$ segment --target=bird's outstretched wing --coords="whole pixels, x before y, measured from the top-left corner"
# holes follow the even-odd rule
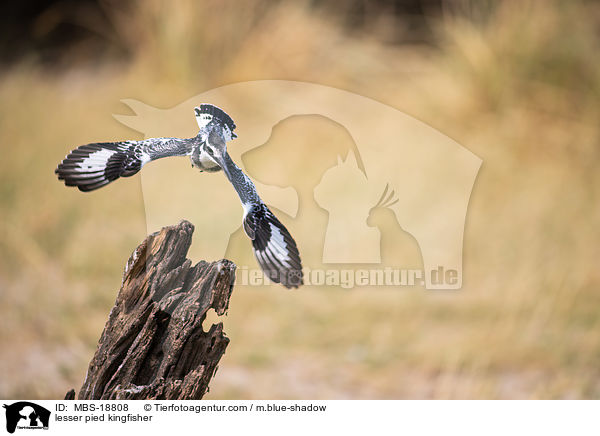
[[[58,166],[55,171],[59,179],[64,181],[66,186],[75,186],[85,192],[97,189],[121,177],[128,177],[135,174],[148,162],[161,158],[171,156],[181,156],[191,154],[196,138],[185,139],[175,138],[152,138],[140,141],[128,141],[93,143],[81,146],[70,152]]]
[[[249,210],[244,219],[243,226],[246,233],[251,239],[255,256],[259,264],[269,279],[288,288],[296,288],[303,284],[302,266],[298,249],[294,240],[286,228],[267,207],[264,203],[260,202]]]
[[[302,266],[298,249],[294,240],[286,228],[267,207],[260,198],[252,181],[233,161],[225,149],[225,141],[222,130],[212,130],[207,143],[224,151],[213,155],[238,194],[245,212],[243,223],[244,230],[251,239],[255,256],[260,266],[270,280],[283,285],[288,288],[296,288],[303,284]],[[207,152],[215,152],[209,148]]]

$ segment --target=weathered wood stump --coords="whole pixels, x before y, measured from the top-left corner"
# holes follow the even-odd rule
[[[126,265],[122,285],[101,337],[95,354],[90,363],[85,380],[77,399],[201,399],[208,389],[208,385],[229,342],[223,331],[223,323],[213,324],[206,333],[201,326],[211,308],[220,316],[227,311],[235,277],[235,264],[227,260],[209,263],[202,261],[194,266],[186,257],[194,228],[190,222],[184,221],[177,225],[165,228],[147,237],[131,256]],[[75,398],[75,392],[70,390],[65,399]]]

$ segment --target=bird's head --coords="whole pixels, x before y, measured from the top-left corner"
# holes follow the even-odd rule
[[[206,128],[206,137],[204,141],[204,147],[206,151],[211,157],[216,162],[220,165],[223,166],[222,160],[227,152],[226,138],[222,128],[219,126],[211,122]]]
[[[231,117],[221,109],[211,104],[202,104],[194,108],[197,122],[200,129],[199,135],[202,136],[202,140],[206,140],[212,131],[216,129],[221,130],[223,138],[226,142],[236,138],[237,136],[234,132],[236,126]]]

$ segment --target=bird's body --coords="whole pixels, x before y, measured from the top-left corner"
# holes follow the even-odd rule
[[[226,113],[216,106],[204,104],[195,108],[196,117],[200,130],[195,137],[185,139],[175,138],[154,138],[138,141],[129,141],[93,143],[81,146],[72,151],[58,166],[56,170],[59,179],[64,181],[67,186],[76,186],[82,191],[93,191],[121,177],[128,177],[137,173],[145,164],[161,158],[173,156],[189,156],[193,166],[202,171],[212,172],[223,171],[237,192],[243,207],[243,228],[252,241],[256,259],[269,278],[289,288],[302,285],[302,269],[300,257],[295,242],[285,227],[272,213],[260,198],[252,181],[233,161],[227,152],[226,142],[236,138],[234,122]]]
[[[190,157],[192,164],[192,166],[197,168],[201,171],[212,172],[216,172],[221,170],[221,168],[218,164],[206,151],[203,146],[198,146],[200,147],[195,147]]]

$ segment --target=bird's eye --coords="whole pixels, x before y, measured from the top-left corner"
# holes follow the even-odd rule
[[[214,153],[211,147],[206,147],[208,153],[212,156]]]

